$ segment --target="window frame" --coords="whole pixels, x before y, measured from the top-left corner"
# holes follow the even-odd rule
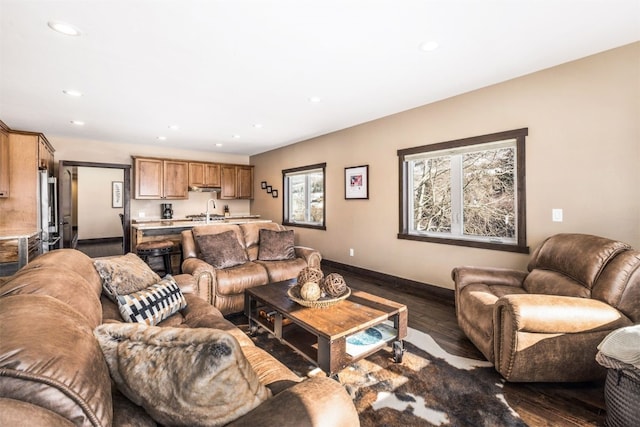
[[[282,216],[283,220],[282,224],[288,226],[307,228],[313,229],[326,230],[326,163],[319,163],[311,165],[287,169],[282,170],[283,184],[283,207]],[[310,223],[290,221],[288,217],[289,213],[289,202],[290,198],[288,180],[288,175],[296,174],[296,175],[306,171],[307,172],[315,171],[321,169],[323,177],[323,201],[322,224],[319,225]]]
[[[525,140],[528,133],[528,128],[522,128],[513,130],[449,141],[397,150],[399,165],[399,231],[397,237],[399,239],[430,242],[435,243],[521,253],[529,253],[526,235],[526,205]],[[505,243],[491,242],[467,239],[460,239],[453,237],[441,237],[410,234],[409,229],[411,222],[409,207],[409,197],[414,197],[408,193],[410,187],[409,182],[410,177],[407,169],[408,163],[407,157],[422,153],[456,149],[506,140],[515,139],[516,153],[515,161],[516,165],[516,209],[517,223],[515,243]]]

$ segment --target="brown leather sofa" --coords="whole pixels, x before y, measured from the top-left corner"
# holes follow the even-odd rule
[[[0,279],[0,425],[7,426],[152,426],[157,425],[144,410],[127,399],[113,387],[105,359],[93,331],[101,323],[122,322],[115,304],[102,295],[101,280],[90,258],[73,249],[60,249],[38,257],[14,275]],[[193,293],[193,279],[186,274],[177,277],[188,304],[186,308],[163,321],[158,326],[183,328],[213,328],[228,331],[239,343],[243,353],[262,384],[268,387],[273,395],[245,415],[228,424],[232,426],[272,425],[277,426],[359,426],[358,416],[349,395],[339,383],[326,377],[316,377],[303,380],[266,352],[255,346],[245,334],[225,319],[219,311]]]
[[[259,260],[260,248],[260,230],[287,231],[284,226],[271,222],[253,222],[243,224],[218,224],[203,226],[197,226],[182,232],[182,249],[183,253],[182,272],[193,275],[197,282],[200,296],[217,308],[225,315],[242,311],[244,304],[244,289],[295,278],[304,267],[320,268],[321,255],[317,250],[295,245],[291,259],[275,260]],[[221,234],[233,230],[237,242],[240,246],[246,259],[243,263],[227,268],[216,268],[204,260],[207,254],[202,252],[198,239],[202,236]]]
[[[581,234],[559,234],[548,238],[535,250],[528,265],[528,272],[497,268],[475,267],[460,267],[453,269],[452,275],[455,285],[456,314],[460,328],[504,378],[513,382],[567,382],[596,380],[605,377],[606,371],[596,361],[597,346],[607,334],[618,328],[640,322],[640,252],[634,250],[624,243],[596,236]]]

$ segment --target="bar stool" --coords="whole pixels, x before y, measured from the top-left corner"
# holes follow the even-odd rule
[[[164,264],[164,274],[173,274],[171,262],[171,255],[174,250],[174,245],[172,241],[166,240],[160,241],[150,241],[141,243],[136,246],[136,254],[146,262],[151,267],[149,260],[150,257],[157,257],[162,256]]]

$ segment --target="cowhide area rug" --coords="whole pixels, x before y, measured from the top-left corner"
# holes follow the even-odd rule
[[[431,336],[409,327],[402,363],[394,363],[392,350],[389,346],[341,371],[338,376],[340,382],[353,398],[362,426],[523,426],[527,425],[507,403],[503,395],[504,381],[489,362],[451,355],[441,348]],[[252,337],[256,344],[273,355],[301,377],[313,375],[319,369],[262,329]],[[242,329],[247,330],[247,325],[236,322]]]

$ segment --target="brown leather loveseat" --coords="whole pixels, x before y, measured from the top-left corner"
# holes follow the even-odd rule
[[[597,346],[607,334],[618,328],[640,322],[640,252],[634,250],[624,243],[596,236],[581,234],[559,234],[548,238],[535,250],[528,265],[528,272],[497,268],[475,267],[457,267],[452,272],[455,288],[457,320],[462,330],[506,380],[516,382],[561,382],[588,381],[604,378],[606,371],[596,361]]]
[[[0,279],[0,426],[59,426],[155,426],[156,422],[147,412],[123,396],[114,385],[102,344],[95,331],[111,327],[147,327],[136,323],[124,323],[116,305],[102,293],[101,278],[94,267],[93,260],[75,249],[59,249],[38,257],[12,276]],[[213,333],[223,334],[228,343],[243,354],[244,368],[248,364],[268,397],[247,413],[226,424],[233,426],[271,425],[276,426],[351,426],[359,424],[357,413],[349,395],[339,383],[326,377],[316,377],[303,380],[266,352],[255,346],[245,334],[225,319],[219,311],[193,293],[193,279],[186,274],[176,278],[188,305],[164,320],[153,330],[174,332],[184,337]],[[181,388],[190,388],[197,393],[211,387],[213,383],[198,385],[202,374],[213,367],[209,365],[192,371],[193,376],[176,378],[174,384]],[[158,377],[177,375],[176,365],[156,366],[146,385],[130,383],[130,387],[158,386]],[[219,385],[233,398],[237,399],[229,385],[232,378],[227,377]],[[183,363],[188,370],[190,365],[197,366],[197,357]],[[139,370],[148,362],[140,360],[132,367]],[[209,349],[228,351],[230,347],[205,347]],[[174,393],[169,393],[168,400],[179,400]]]
[[[271,222],[251,222],[243,224],[218,224],[194,227],[182,232],[182,246],[183,256],[182,271],[195,277],[201,297],[217,308],[225,315],[242,311],[244,304],[244,289],[295,278],[304,267],[320,268],[321,254],[315,249],[293,245],[293,230],[286,230],[284,226]]]

